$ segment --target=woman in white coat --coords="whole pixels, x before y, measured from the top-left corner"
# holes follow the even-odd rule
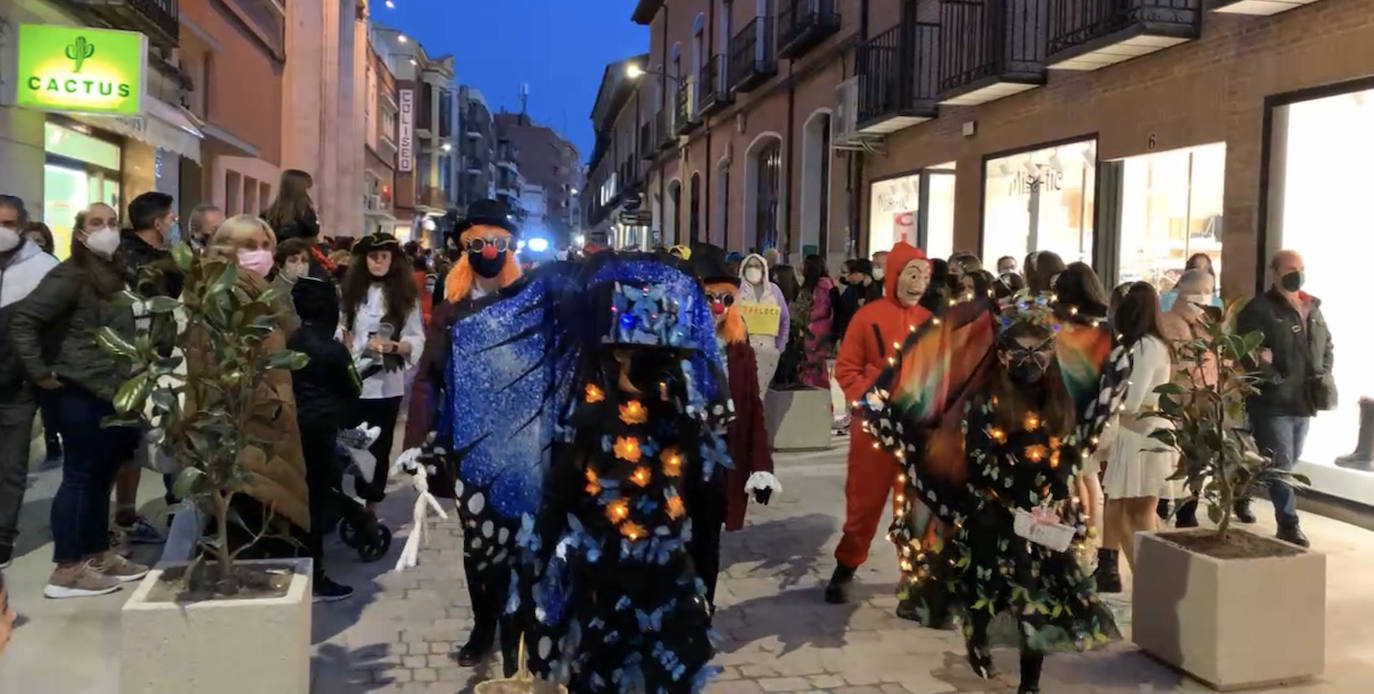
[[[1173,369],[1171,351],[1161,331],[1161,318],[1158,295],[1151,284],[1136,281],[1126,292],[1114,316],[1114,327],[1124,344],[1130,346],[1133,362],[1132,377],[1103,482],[1106,498],[1104,521],[1104,548],[1109,550],[1122,549],[1128,564],[1134,563],[1133,538],[1136,532],[1156,530],[1159,520],[1155,512],[1160,492],[1177,467],[1177,453],[1155,451],[1164,447],[1148,436],[1155,430],[1169,425],[1165,420],[1147,416],[1158,404],[1156,388],[1171,381]]]
[[[769,267],[762,255],[752,254],[745,258],[741,265],[741,281],[737,296],[739,307],[749,333],[749,341],[756,354],[760,394],[766,394],[776,371],[781,354],[787,346],[790,330],[790,318],[788,304],[780,288],[769,279]],[[776,321],[772,318],[776,306]]]

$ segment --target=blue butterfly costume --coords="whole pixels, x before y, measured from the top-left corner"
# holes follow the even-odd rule
[[[698,282],[685,265],[651,256],[603,253],[580,265],[554,264],[496,296],[474,303],[451,324],[452,354],[446,373],[447,393],[441,413],[441,430],[452,432],[451,458],[456,465],[470,581],[482,581],[488,589],[472,597],[489,601],[505,586],[502,620],[503,642],[525,634],[533,672],[582,692],[696,692],[710,675],[709,613],[691,559],[691,523],[683,492],[691,481],[711,478],[730,465],[721,432],[733,413],[723,381],[711,316]]]

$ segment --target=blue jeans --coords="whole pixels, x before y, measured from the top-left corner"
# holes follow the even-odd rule
[[[56,426],[66,447],[61,482],[52,504],[50,520],[54,542],[54,561],[60,564],[78,562],[90,555],[105,551],[109,546],[110,499],[116,474],[122,464],[131,459],[140,436],[139,429],[127,427],[101,427],[102,418],[115,414],[111,403],[76,385],[65,385],[59,389],[42,393],[42,397],[54,400],[57,417]]]
[[[1252,416],[1251,420],[1254,439],[1261,453],[1272,457],[1276,466],[1284,470],[1292,470],[1302,452],[1310,421],[1309,417],[1287,416]],[[1275,481],[1270,484],[1269,495],[1275,509],[1276,521],[1280,526],[1296,526],[1299,521],[1297,513],[1295,492],[1288,483]]]

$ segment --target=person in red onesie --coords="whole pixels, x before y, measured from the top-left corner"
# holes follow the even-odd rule
[[[834,372],[836,379],[849,402],[857,401],[872,386],[894,352],[893,343],[900,343],[912,329],[930,318],[932,313],[918,304],[930,281],[931,265],[921,250],[905,242],[898,242],[887,255],[883,297],[866,304],[852,318],[840,347]],[[856,417],[851,424],[845,491],[846,515],[842,538],[835,551],[837,565],[825,591],[825,601],[836,604],[847,603],[849,587],[856,571],[866,560],[890,490],[894,497],[901,492],[900,469],[894,457],[878,447]]]

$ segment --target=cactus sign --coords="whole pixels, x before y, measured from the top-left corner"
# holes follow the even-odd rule
[[[32,24],[22,24],[18,26],[17,74],[15,102],[17,106],[44,110],[102,114],[137,115],[142,113],[147,57],[147,37],[141,33],[91,28]]]

